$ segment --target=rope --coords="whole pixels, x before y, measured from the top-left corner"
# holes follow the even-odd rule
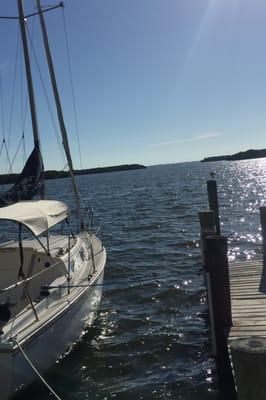
[[[80,165],[82,170],[83,167],[82,162],[81,152],[80,141],[80,137],[78,124],[77,111],[75,96],[74,91],[73,79],[72,74],[72,70],[70,58],[70,53],[68,37],[67,35],[66,22],[64,11],[64,8],[62,8],[63,23],[65,40],[67,57],[68,70],[69,74],[71,89],[72,96],[72,100],[74,115],[76,133],[78,146]]]
[[[132,283],[142,283],[152,281],[160,281],[173,278],[176,278],[176,274],[174,275],[169,275],[165,277],[155,277],[139,279],[134,279],[123,282],[115,283],[111,282],[97,283],[89,284],[91,283],[79,285],[70,285],[50,286],[45,287],[48,289],[54,289],[59,287],[62,288],[69,288],[67,287],[74,288],[82,288],[98,286],[115,286],[123,284],[123,285],[127,284],[129,285]]]
[[[51,387],[48,383],[44,378],[33,364],[29,358],[24,351],[19,342],[15,339],[15,343],[16,343],[23,356],[30,366],[35,373],[48,389],[53,396],[58,400],[62,400]]]

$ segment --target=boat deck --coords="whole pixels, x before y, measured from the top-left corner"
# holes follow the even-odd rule
[[[51,256],[56,257],[54,256],[62,255],[58,253],[60,253],[60,249],[64,249],[68,248],[68,236],[66,235],[51,235],[49,238],[49,248]],[[34,249],[38,251],[43,251],[43,248],[39,242],[34,238],[30,239],[23,240],[23,247],[33,248]],[[17,247],[19,246],[17,241],[10,241],[0,246],[0,249],[4,248]],[[45,248],[47,245],[47,238],[45,237],[40,237],[39,239],[43,244]],[[71,238],[71,247],[73,247],[74,246],[76,242],[76,238]]]
[[[266,337],[266,271],[263,267],[262,261],[251,261],[232,263],[229,268],[232,313],[233,325],[229,334],[229,341],[239,338],[255,336]]]

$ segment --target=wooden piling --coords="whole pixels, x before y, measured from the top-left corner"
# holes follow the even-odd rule
[[[209,208],[214,212],[215,218],[216,234],[219,235],[220,235],[220,229],[219,210],[218,200],[217,187],[216,180],[208,180],[207,183],[208,198],[209,204]]]
[[[206,251],[205,256],[206,264],[206,268],[209,274],[210,280],[210,288],[206,289],[211,292],[212,303],[211,305],[213,317],[213,326],[214,330],[213,335],[215,339],[217,374],[221,388],[227,392],[227,398],[233,399],[236,398],[234,382],[227,345],[227,335],[232,323],[230,292],[229,272],[227,254],[227,239],[223,236],[218,235],[214,236],[210,236],[206,238]]]
[[[213,211],[211,210],[207,210],[205,211],[199,212],[200,229],[201,237],[201,243],[202,259],[204,268],[206,268],[206,264],[205,260],[206,256],[205,257],[206,249],[206,239],[208,236],[215,235],[216,233],[215,220],[215,216]]]
[[[210,210],[205,211],[199,212],[199,218],[201,230],[200,229],[201,235],[201,249],[203,269],[204,280],[207,291],[207,300],[209,316],[211,334],[212,352],[213,355],[216,355],[216,341],[214,331],[215,331],[214,326],[214,320],[212,303],[212,297],[210,279],[209,272],[208,274],[206,263],[206,237],[216,234],[215,219],[214,212]]]
[[[212,291],[214,296],[213,301],[215,309],[216,307],[219,322],[225,327],[230,328],[232,325],[231,306],[229,272],[227,253],[227,241],[226,237],[217,235],[215,236],[210,236],[206,238],[206,264],[210,275],[212,287]]]
[[[237,389],[237,400],[265,400],[266,396],[266,337],[251,337],[247,338],[241,338],[233,340],[230,346],[232,361]]]
[[[261,206],[263,207],[260,207],[260,218],[261,224],[262,236],[263,244],[262,242],[263,248],[263,264],[265,268],[266,266],[266,208],[265,206]]]

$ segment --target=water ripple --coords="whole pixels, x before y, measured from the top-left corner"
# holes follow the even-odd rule
[[[222,233],[228,236],[230,260],[253,259],[261,256],[261,237],[259,217],[259,206],[265,204],[266,194],[266,159],[237,162],[202,163],[190,163],[151,167],[143,170],[84,176],[78,178],[83,198],[96,210],[95,219],[98,224],[103,226],[105,242],[108,250],[108,265],[104,282],[113,284],[104,288],[102,306],[96,323],[66,357],[48,373],[49,382],[62,394],[64,399],[85,400],[155,400],[159,399],[210,400],[219,398],[213,360],[208,356],[211,351],[204,283],[199,273],[201,262],[199,246],[199,232],[198,211],[207,208],[206,181],[214,171],[218,184]],[[51,195],[59,193],[63,200],[68,193],[67,180],[46,183]],[[31,390],[38,394],[29,398],[49,399],[49,394],[37,383]],[[154,279],[145,282],[145,278]]]

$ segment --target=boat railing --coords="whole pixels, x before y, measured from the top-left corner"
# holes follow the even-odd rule
[[[91,207],[83,207],[82,209],[82,213],[86,222],[86,226],[89,231],[92,231],[93,227],[94,211],[95,210]]]
[[[88,224],[91,231],[93,228],[93,224],[94,212],[93,208],[89,207],[87,211],[88,211]]]
[[[101,226],[100,226],[98,227],[97,227],[94,233],[96,237],[100,240],[102,248],[103,250],[103,230]]]
[[[15,320],[20,313],[30,305],[35,318],[37,321],[39,320],[38,313],[36,306],[46,297],[43,290],[43,283],[50,284],[58,277],[65,277],[64,283],[67,279],[67,274],[65,266],[62,262],[62,260],[58,260],[51,264],[50,266],[45,268],[24,279],[19,280],[9,286],[0,289],[0,303],[5,305],[9,308],[11,320]]]
[[[42,270],[37,272],[34,274],[22,280],[20,280],[15,283],[10,285],[5,288],[0,289],[0,294],[9,292],[10,291],[28,283],[32,281],[38,277],[45,274],[48,274],[49,271],[57,266],[60,266],[62,270],[63,274],[63,275],[67,276],[67,273],[65,269],[63,271],[63,265],[61,260],[58,260],[58,261],[54,263]]]
[[[94,217],[94,209],[90,207],[86,207],[83,209],[86,213],[87,223],[87,227],[89,231],[90,234],[94,234],[100,240],[102,245],[102,250],[103,248],[103,231],[101,226],[99,226],[95,228],[93,227]]]

